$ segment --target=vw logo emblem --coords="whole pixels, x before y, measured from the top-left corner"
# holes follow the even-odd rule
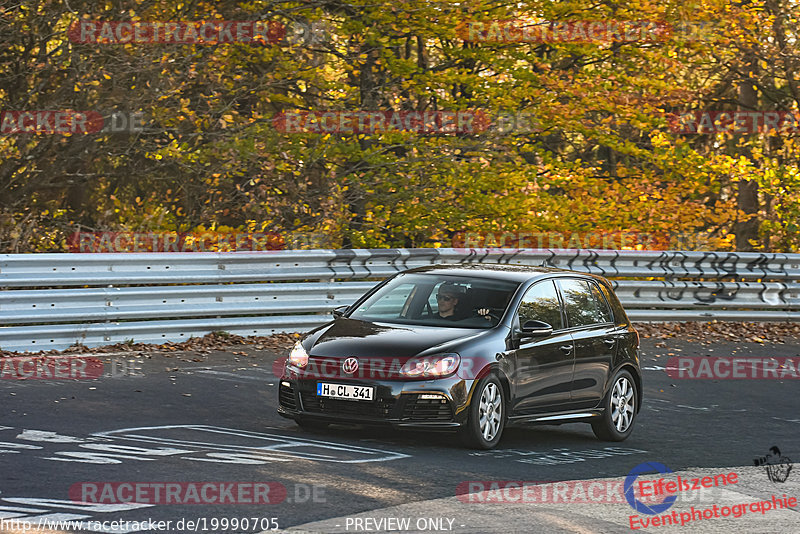
[[[342,365],[342,369],[344,373],[351,374],[355,373],[358,370],[359,364],[357,359],[353,357],[348,357],[350,358],[345,359]]]

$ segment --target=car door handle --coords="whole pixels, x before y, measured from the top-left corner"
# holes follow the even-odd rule
[[[613,346],[616,342],[617,341],[613,338],[604,338],[603,341],[606,345],[611,346]]]
[[[558,348],[566,354],[569,354],[572,350],[572,346],[570,345],[565,345]]]

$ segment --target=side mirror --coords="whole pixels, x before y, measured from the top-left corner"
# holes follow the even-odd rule
[[[527,337],[544,337],[552,334],[553,328],[551,325],[545,322],[537,320],[528,320],[521,327],[522,334]]]
[[[331,312],[334,318],[339,318],[343,316],[347,311],[349,308],[349,306],[345,305],[341,306],[339,306],[335,308]]]

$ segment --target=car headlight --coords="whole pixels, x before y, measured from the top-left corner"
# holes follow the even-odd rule
[[[440,377],[449,375],[455,372],[459,365],[461,360],[459,355],[455,353],[449,353],[420,357],[415,357],[408,360],[401,368],[400,373],[405,376],[410,378],[429,377]]]
[[[300,341],[297,341],[289,355],[289,363],[297,367],[301,368],[305,367],[308,363],[309,356],[305,349]]]

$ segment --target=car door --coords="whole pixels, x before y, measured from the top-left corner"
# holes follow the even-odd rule
[[[573,370],[574,343],[569,332],[565,330],[562,308],[553,280],[543,280],[528,288],[521,301],[514,319],[514,329],[519,333],[520,326],[529,320],[539,320],[550,324],[553,328],[553,333],[545,337],[520,339],[518,348],[514,351],[515,369],[513,376],[515,395],[512,411],[518,414],[527,414],[545,411],[553,411],[569,404]]]
[[[604,387],[614,359],[617,341],[616,334],[617,328],[613,322],[610,310],[603,295],[596,283],[592,280],[567,278],[558,280],[557,284],[562,299],[568,327],[574,342],[574,369],[571,389],[574,409],[587,408],[597,406],[602,399]]]

